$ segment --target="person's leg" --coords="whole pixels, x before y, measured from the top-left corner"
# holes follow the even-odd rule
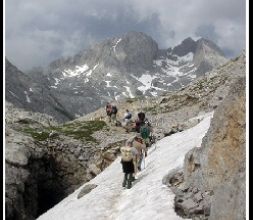
[[[111,116],[111,121],[113,125],[116,125],[116,116],[117,115],[113,114]]]
[[[144,140],[145,142],[146,148],[150,147],[150,141],[149,137]]]
[[[134,177],[136,177],[138,170],[137,161],[137,157],[135,157],[134,161],[133,159],[134,167]]]
[[[127,182],[127,173],[124,173],[124,177],[123,181],[122,186],[125,187]]]
[[[141,153],[141,154],[138,161],[138,170],[141,171],[141,165],[143,157],[143,153]]]
[[[107,117],[108,115],[108,120],[110,124],[111,121],[111,115],[108,114]]]
[[[127,175],[127,189],[130,189],[132,187],[133,175],[134,174],[130,173]]]

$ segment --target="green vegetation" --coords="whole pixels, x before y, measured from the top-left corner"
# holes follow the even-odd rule
[[[64,124],[60,126],[55,126],[39,128],[35,128],[27,127],[22,130],[24,132],[29,134],[36,140],[40,141],[44,141],[48,138],[50,133],[53,131],[63,135],[67,136],[83,141],[96,142],[96,139],[92,137],[92,134],[97,131],[104,129],[106,127],[106,123],[103,121],[87,121],[83,122],[77,122],[66,124]],[[54,138],[58,136],[56,135],[55,135],[49,138]]]
[[[143,110],[145,112],[149,112],[156,115],[157,114],[159,114],[160,109],[159,105],[158,107],[156,106],[153,106],[149,107],[144,107]]]
[[[37,129],[28,127],[29,128],[24,128],[22,131],[26,133],[31,135],[35,140],[40,141],[45,141],[49,136],[49,131],[41,131],[41,129]]]
[[[126,98],[126,102],[128,103],[132,103],[139,100],[139,98],[137,97],[133,98]]]

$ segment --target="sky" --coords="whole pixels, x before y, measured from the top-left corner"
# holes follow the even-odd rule
[[[5,0],[5,56],[16,66],[24,71],[28,70],[36,66],[45,66],[54,60],[62,57],[71,56],[82,50],[111,37],[119,37],[123,34],[130,31],[138,31],[146,33],[156,41],[161,49],[174,47],[188,37],[195,39],[200,37],[204,37],[213,41],[223,50],[228,57],[235,57],[245,48],[246,40],[246,0],[157,0],[155,1],[147,0],[53,0],[33,1],[35,0]]]
[[[185,155],[192,148],[201,146],[202,139],[206,133],[210,125],[210,120],[213,113],[209,113],[198,117],[201,121],[197,126],[164,138],[159,141],[149,149],[147,156],[142,164],[144,169],[137,175],[138,179],[133,184],[131,189],[122,188],[122,183],[123,177],[122,168],[119,157],[108,167],[101,173],[89,182],[86,183],[59,203],[42,215],[37,218],[37,220],[90,220],[103,220],[107,219],[120,220],[136,219],[141,220],[145,220],[149,219],[156,220],[188,220],[178,216],[174,210],[174,195],[170,189],[162,181],[165,176],[173,170],[179,168],[183,167]],[[98,186],[82,197],[78,199],[78,195],[83,188],[90,184],[94,184]]]

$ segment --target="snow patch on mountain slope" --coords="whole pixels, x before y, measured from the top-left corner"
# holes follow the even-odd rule
[[[18,99],[20,98],[16,95],[16,94],[9,90],[8,90],[11,94],[13,96]]]
[[[56,87],[59,83],[61,81],[57,78],[54,78],[55,82],[54,86],[55,85]]]
[[[176,59],[177,60],[168,59],[170,58],[165,58],[154,60],[154,64],[161,67],[163,63],[169,66],[171,65],[178,66],[181,64],[185,63],[189,63],[193,61],[193,56],[195,55],[191,52],[189,53],[184,56],[173,55]],[[192,65],[192,64],[193,63],[189,64]]]
[[[149,89],[152,88],[152,80],[157,78],[157,76],[150,76],[152,75],[145,73],[147,74],[144,74],[139,78],[135,76],[132,74],[131,76],[140,82],[143,86],[139,86],[138,89],[144,93]]]
[[[120,37],[120,40],[119,38],[113,47],[113,51],[116,52],[116,47],[122,39]]]
[[[124,86],[126,89],[128,93],[128,97],[132,98],[136,97],[132,94],[130,87],[126,86]]]
[[[99,64],[98,62],[93,68],[92,70],[94,71],[98,66]]]
[[[209,113],[201,116],[199,116],[202,120],[199,124],[194,127],[179,133],[164,138],[151,147],[145,160],[145,169],[139,173],[138,178],[131,189],[126,189],[121,186],[123,177],[122,168],[120,162],[120,158],[118,158],[107,168],[100,174],[92,180],[85,184],[54,207],[39,217],[38,220],[99,220],[121,220],[132,219],[145,220],[149,219],[156,220],[178,220],[182,218],[177,215],[174,210],[174,195],[169,188],[162,184],[163,177],[170,171],[175,168],[183,166],[184,157],[187,152],[194,147],[199,147],[205,134],[209,127],[211,118],[213,113]],[[81,189],[87,184],[95,184],[98,186],[87,194],[79,199],[76,198]]]
[[[68,77],[74,77],[86,72],[88,69],[89,71],[89,66],[86,64],[85,64],[81,66],[76,66],[74,70],[68,69],[63,70],[62,73],[65,78]]]
[[[92,70],[89,70],[86,74],[86,76],[91,76],[92,72]]]
[[[24,91],[24,93],[26,97],[26,102],[31,103],[31,101],[28,95],[27,91]]]

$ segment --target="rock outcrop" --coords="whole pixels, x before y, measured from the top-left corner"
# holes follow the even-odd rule
[[[6,103],[7,114],[6,121],[5,172],[6,176],[5,180],[6,198],[6,219],[11,220],[30,219],[34,219],[60,201],[84,183],[95,177],[114,161],[119,153],[119,147],[132,135],[119,128],[116,135],[114,130],[106,125],[104,121],[75,122],[59,125],[49,116],[43,114],[28,112],[14,107],[10,104]]]
[[[238,78],[232,86],[227,96],[222,103],[218,107],[214,114],[209,130],[204,138],[200,148],[195,148],[188,152],[185,158],[183,175],[184,180],[176,191],[175,207],[179,214],[198,220],[200,216],[205,217],[209,216],[208,219],[245,219],[246,197],[245,193],[246,151],[245,147],[246,141],[246,126],[245,115],[246,111],[245,100],[245,77]],[[208,211],[202,204],[209,204]]]

